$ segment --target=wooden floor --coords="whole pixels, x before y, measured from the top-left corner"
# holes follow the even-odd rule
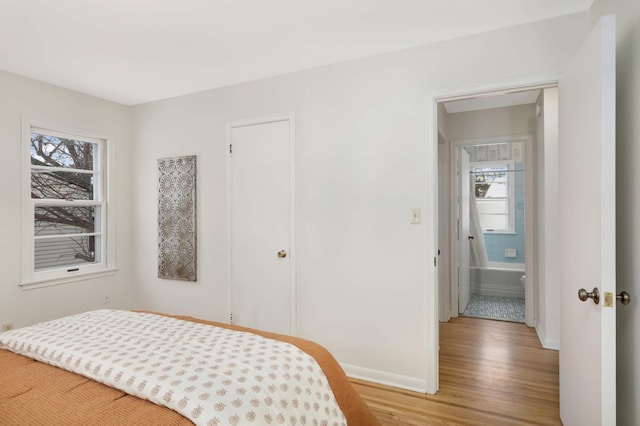
[[[353,379],[353,384],[380,420],[383,426],[444,424],[453,425],[559,425],[559,388],[558,351],[542,349],[534,329],[522,324],[460,317],[440,325],[440,391],[435,395],[427,395],[393,388]]]

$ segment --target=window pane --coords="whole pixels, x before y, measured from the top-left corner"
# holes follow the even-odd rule
[[[36,207],[34,210],[34,228],[36,236],[51,235],[76,234],[100,232],[99,225],[100,221],[96,221],[96,215],[100,210],[100,206],[72,207],[46,206],[48,207]]]
[[[508,214],[508,200],[504,199],[500,199],[490,200],[484,199],[482,200],[478,200],[478,209],[481,214]]]
[[[503,232],[511,230],[510,225],[513,205],[511,198],[513,191],[513,162],[509,161],[492,162],[488,161],[478,163],[474,163],[472,167],[475,184],[475,191],[482,229]]]
[[[83,141],[68,139],[37,133],[31,133],[31,164],[35,166],[42,166],[79,169],[86,170],[93,170],[94,155],[97,149],[97,144]]]
[[[487,164],[487,165],[473,167],[473,172],[475,179],[475,193],[477,198],[508,197],[508,181],[509,179],[508,166],[506,165]]]
[[[66,237],[35,240],[35,248],[34,265],[35,271],[40,271],[53,268],[70,267],[100,262],[100,259],[95,259],[96,248],[100,243],[100,236],[79,236],[77,237]]]
[[[508,195],[507,189],[507,185],[506,181],[496,181],[491,183],[486,193],[485,198],[496,198],[507,197]]]
[[[506,215],[481,215],[480,220],[482,229],[503,230],[508,230],[508,221]]]
[[[94,194],[94,181],[93,174],[58,171],[32,170],[31,177],[31,199],[56,199],[93,200]]]

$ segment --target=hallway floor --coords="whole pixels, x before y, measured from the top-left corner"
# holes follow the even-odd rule
[[[525,300],[522,298],[516,298],[485,296],[472,294],[469,302],[462,316],[516,322],[524,323],[525,319],[525,308],[524,304]]]
[[[537,425],[561,425],[559,414],[559,388],[558,351],[542,348],[534,329],[518,323],[458,317],[447,323],[440,323],[440,388],[437,394],[431,395],[399,389],[355,379],[351,380],[354,386],[374,412],[383,426],[470,425],[514,426]]]

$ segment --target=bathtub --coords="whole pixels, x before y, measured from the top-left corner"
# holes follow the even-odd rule
[[[524,264],[510,263],[497,263],[490,262],[488,266],[484,267],[470,267],[470,285],[471,293],[475,294],[491,296],[524,298],[524,279],[525,269]]]

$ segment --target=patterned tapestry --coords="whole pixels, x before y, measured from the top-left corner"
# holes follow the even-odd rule
[[[196,224],[196,156],[185,156],[182,157],[158,159],[158,278],[192,281],[197,281]]]

